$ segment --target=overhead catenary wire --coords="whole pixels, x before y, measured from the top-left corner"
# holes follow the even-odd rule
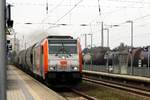
[[[147,2],[143,0],[138,1],[140,0],[134,1],[136,0],[132,1],[134,0],[107,0],[105,1],[112,2],[116,2],[129,3],[141,4],[145,4],[149,5],[150,3],[150,2]],[[28,5],[39,6],[43,6],[46,4],[42,3],[38,3],[34,2],[35,3],[27,2],[10,2],[11,4],[20,5]],[[51,5],[52,6],[56,4],[49,4],[49,7]],[[62,5],[65,6],[71,6],[69,5]],[[98,5],[94,5],[95,7]],[[82,5],[81,4],[81,6],[82,6]]]
[[[17,3],[19,2],[10,2],[10,4],[20,6],[24,6],[22,5],[28,6],[26,5],[31,6],[45,6],[45,4],[43,3],[31,3],[25,2],[27,3],[21,2]],[[52,6],[52,4],[49,4],[49,6]]]
[[[130,20],[135,22],[135,21],[143,19],[147,17],[150,17],[150,14],[148,14],[134,19],[130,19]],[[123,24],[128,23],[126,21],[124,22],[122,22],[118,24],[114,24],[118,26],[119,26]],[[113,26],[112,25],[112,27],[113,27]]]
[[[107,12],[103,12],[103,16],[101,17],[105,17],[107,15],[115,13],[124,9],[126,8],[117,8],[117,9]],[[98,17],[97,15],[95,18],[88,22],[89,23],[95,22],[93,21],[95,20],[99,17],[100,17],[98,13]]]
[[[143,19],[150,16],[150,14],[145,15],[134,19],[133,18],[134,21],[138,20]]]
[[[119,0],[106,0],[109,1],[119,1],[124,2],[137,3],[146,3],[146,2],[142,2],[144,1],[140,2],[139,1],[137,2],[133,1],[129,1]],[[100,11],[102,11],[100,9],[100,5],[99,0],[98,1],[99,11],[99,15],[101,15]],[[119,10],[119,9],[116,10],[112,12],[111,10],[111,12],[107,12],[108,15],[109,14],[111,14]],[[132,8],[145,8],[143,7],[129,7]],[[122,8],[127,8],[129,6],[122,6]],[[88,23],[94,22],[92,21],[97,19],[96,18],[94,19]],[[106,15],[106,14],[106,13],[105,13],[103,17]],[[143,18],[145,17],[147,16],[143,16]],[[133,20],[137,20],[139,19],[135,19]],[[147,2],[148,3],[150,4],[150,2]],[[123,22],[124,23],[119,23],[121,24],[125,23]],[[98,17],[99,17],[99,16],[98,15]],[[140,17],[140,19],[141,19],[141,18]]]
[[[75,8],[84,0],[81,0],[75,4],[72,8],[61,17],[57,20],[55,21],[55,25],[56,24],[61,20],[67,15]],[[47,28],[47,29],[51,28],[51,26]]]
[[[150,2],[146,2],[142,0],[143,1],[133,1],[129,0],[131,1],[127,0],[129,1],[125,0],[106,0],[108,1],[121,2],[127,3],[131,3],[142,4],[142,3],[145,4],[150,4]]]
[[[77,3],[67,12],[54,23],[57,23],[67,15],[76,7],[84,0],[81,0]]]
[[[51,13],[59,7],[61,6],[64,1],[65,0],[61,0],[58,4],[49,11],[49,13]]]
[[[10,2],[11,5],[15,5],[15,6],[45,6],[45,4],[44,3],[16,3],[16,2]],[[113,7],[113,8],[150,8],[150,6],[143,6],[141,5],[140,6],[138,5],[138,6],[129,6],[127,5],[125,6],[125,5],[118,5]],[[97,7],[97,5],[80,5],[78,7],[88,7],[89,8],[89,7]],[[62,6],[62,7],[67,7],[67,6],[74,6],[74,5],[70,5],[70,4],[63,4],[63,5],[61,4],[60,6],[59,3],[58,3],[59,6],[58,7]],[[112,8],[110,5],[101,5],[101,7],[107,7],[107,8]],[[48,3],[48,6],[55,6],[55,5],[57,6],[56,4],[53,4],[53,3]],[[50,10],[49,12],[51,12]],[[64,0],[61,0],[64,1]],[[52,8],[52,9],[54,9]],[[61,1],[60,2],[61,2]],[[54,7],[55,8],[55,7]],[[57,8],[57,7],[56,7]]]
[[[60,1],[60,3],[57,4],[59,5],[57,5],[53,8],[50,10],[48,11],[51,12],[52,10],[52,13],[55,9],[55,7],[58,8],[56,7],[60,7],[61,3],[62,2],[65,0],[61,0],[63,1]],[[103,5],[99,5],[99,13],[100,11],[99,15],[100,14],[102,13],[100,12],[101,10],[100,6],[101,8],[102,6]],[[104,12],[104,16],[106,13],[109,14],[114,13],[112,12]],[[120,1],[118,0],[106,0],[109,1]],[[119,10],[118,8],[116,11],[113,12],[115,12]],[[144,19],[146,16],[143,16]],[[124,2],[125,1],[121,0],[122,1]],[[136,19],[134,20],[135,22],[136,20]],[[100,0],[97,1],[99,2]],[[79,4],[78,6],[80,6]],[[132,2],[133,2],[133,1],[132,0]],[[143,2],[142,1],[142,3],[143,3]],[[35,2],[35,4],[36,4],[36,3]],[[38,4],[38,3],[37,2],[37,4]],[[71,6],[72,6],[72,5],[71,4]],[[140,19],[141,19],[141,18],[140,17]],[[139,19],[137,19],[137,20],[138,20]],[[125,22],[124,21],[124,23],[125,23]],[[55,23],[54,24],[55,26]]]
[[[51,13],[59,7],[61,6],[61,5],[64,1],[65,0],[61,0],[57,5],[48,11],[48,13]],[[51,15],[47,15],[41,22],[42,23]]]
[[[138,25],[138,26],[143,27],[147,25],[150,25],[150,22],[146,23]]]

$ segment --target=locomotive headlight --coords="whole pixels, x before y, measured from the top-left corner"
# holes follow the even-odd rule
[[[79,68],[75,67],[74,66],[74,70],[77,70]]]
[[[50,70],[54,70],[54,67],[50,67]]]
[[[65,59],[64,55],[63,57],[62,55],[62,59]]]
[[[78,67],[75,67],[72,69],[77,70],[78,70]]]
[[[53,66],[49,66],[49,70],[53,71],[53,70],[57,69]]]

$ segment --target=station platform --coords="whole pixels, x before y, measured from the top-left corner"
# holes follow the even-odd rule
[[[119,74],[115,74],[103,72],[93,71],[83,70],[83,74],[90,74],[97,75],[110,77],[114,78],[118,78],[123,79],[136,81],[148,83],[150,84],[150,78],[146,77],[137,76],[127,75]]]
[[[8,65],[7,72],[7,100],[65,100],[65,98],[64,98],[47,87],[45,86],[44,85],[33,78],[19,69],[12,65]]]

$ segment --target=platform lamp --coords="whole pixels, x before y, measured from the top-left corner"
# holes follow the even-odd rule
[[[107,46],[109,49],[109,28],[106,28],[102,29],[107,31]],[[107,50],[107,66],[108,70],[107,70],[109,73],[109,50]]]
[[[133,44],[133,21],[132,20],[128,20],[127,22],[126,20],[126,23],[130,23],[131,25],[131,29],[130,27],[131,33],[131,70],[130,74],[133,75],[133,58],[132,54]]]
[[[92,69],[92,46],[93,42],[92,44],[93,40],[93,34],[87,34],[91,36],[91,48],[90,52],[91,56],[91,60],[90,62],[91,64],[90,63],[91,67],[91,71]]]

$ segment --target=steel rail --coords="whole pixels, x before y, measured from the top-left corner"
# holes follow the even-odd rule
[[[115,88],[127,91],[133,93],[143,96],[146,96],[150,97],[150,92],[146,90],[144,92],[143,88],[142,90],[138,88],[129,86],[127,84],[125,87],[125,84],[120,85],[119,83],[119,85],[115,83],[107,82],[100,80],[96,80],[88,78],[83,78],[83,80],[90,82],[95,83],[99,85],[102,85]]]
[[[71,91],[85,98],[89,100],[99,100],[97,98],[90,96],[86,94],[75,89],[71,89]]]

